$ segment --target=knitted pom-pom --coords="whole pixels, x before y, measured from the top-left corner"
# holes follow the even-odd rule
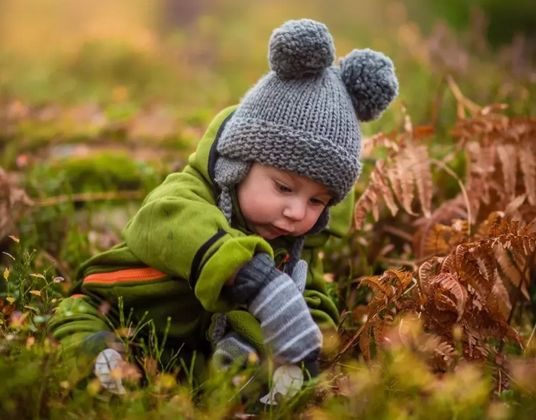
[[[324,24],[308,19],[288,21],[272,33],[269,48],[269,60],[271,69],[282,79],[295,79],[317,75],[331,65],[334,59],[334,46],[332,38],[327,28]]]
[[[391,59],[381,53],[368,49],[362,50],[354,50],[345,57],[341,62],[341,77],[350,95],[359,120],[364,121],[369,121],[378,118],[385,109],[398,93],[398,82]]]

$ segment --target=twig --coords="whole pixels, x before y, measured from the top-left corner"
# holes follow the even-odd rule
[[[471,113],[476,114],[483,108],[466,97],[465,97],[451,75],[447,75],[447,83],[458,104],[458,111],[463,111],[463,106],[471,112]],[[464,118],[464,113],[459,112],[457,117]]]
[[[536,322],[532,330],[528,340],[525,346],[524,353],[526,352],[529,347],[532,340],[535,334],[536,328]]]
[[[404,231],[393,226],[384,226],[383,229],[385,232],[390,233],[394,235],[399,237],[407,242],[412,242],[412,235]]]
[[[385,257],[378,257],[377,260],[381,262],[385,262],[389,264],[397,265],[406,266],[413,268],[415,267],[415,263],[412,261],[408,261],[400,259]]]
[[[354,346],[358,339],[361,334],[369,322],[368,321],[372,318],[369,318],[358,330],[354,335],[346,344],[343,348],[335,357],[332,362],[332,364],[336,364],[349,349]],[[375,313],[374,316],[376,315]]]
[[[42,207],[53,206],[69,202],[82,202],[95,201],[118,200],[129,200],[142,198],[146,192],[137,190],[135,191],[120,191],[98,192],[93,192],[73,194],[68,194],[35,200],[34,207]]]
[[[432,163],[444,170],[455,179],[458,183],[466,205],[467,211],[467,215],[469,223],[468,222],[467,232],[468,238],[472,232],[470,231],[472,220],[472,216],[469,198],[466,190],[461,179],[458,176],[449,166],[440,161],[435,159],[431,159],[431,163]]]

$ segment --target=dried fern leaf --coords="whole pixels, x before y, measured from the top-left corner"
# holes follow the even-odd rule
[[[501,272],[501,277],[508,280],[515,288],[520,290],[527,299],[529,298],[527,289],[522,287],[522,282],[523,278],[522,274],[515,263],[511,260],[510,254],[508,250],[501,246],[497,246],[494,250],[495,255],[497,263]]]
[[[367,188],[360,197],[356,203],[354,211],[354,225],[357,230],[362,229],[367,215],[368,213],[373,212],[373,214],[379,215],[378,204],[379,206],[378,199],[376,192],[373,188]]]
[[[495,281],[495,274],[496,262],[494,258],[493,251],[487,242],[483,242],[477,246],[472,249],[471,251],[478,267],[479,271],[486,281],[492,285]]]
[[[455,220],[452,226],[447,226],[440,224],[434,225],[427,235],[423,244],[423,254],[428,256],[431,255],[445,255],[449,253],[453,247],[467,240],[467,222],[459,220]]]
[[[532,206],[536,205],[536,147],[535,147],[527,142],[525,142],[528,150],[520,151],[519,155],[520,165],[521,171],[523,175],[523,179],[525,187],[525,191],[528,197],[528,201]],[[535,139],[531,139],[532,143]]]
[[[373,341],[371,337],[372,333],[372,327],[368,324],[362,332],[359,337],[359,347],[362,354],[366,362],[371,359],[371,345]]]
[[[505,218],[503,213],[499,212],[491,212],[488,216],[480,225],[475,236],[477,238],[482,239],[493,238],[497,237],[511,233],[515,234],[517,233],[518,223],[512,222]]]
[[[372,291],[373,295],[371,303],[369,305],[373,303],[385,304],[388,302],[388,298],[393,294],[392,288],[384,283],[379,276],[368,276],[360,279],[360,285],[364,285],[369,287]],[[371,306],[376,306],[375,304]],[[369,313],[369,314],[373,311],[370,311]]]
[[[457,353],[453,345],[447,341],[441,341],[433,348],[434,356],[431,362],[432,369],[437,370],[445,371],[449,369],[453,366],[456,361],[457,357]]]
[[[394,193],[394,195],[399,202],[402,203],[403,190],[399,180],[402,175],[399,171],[399,167],[396,160],[395,158],[385,169],[387,177]]]
[[[412,169],[412,160],[406,148],[394,157],[394,160],[387,171],[388,177],[396,197],[406,212],[411,215],[416,215],[412,209],[412,204],[414,197],[414,177]]]
[[[435,235],[434,229],[437,224],[442,224],[449,223],[454,219],[467,218],[467,214],[464,199],[460,196],[456,198],[445,202],[435,210],[430,218],[421,218],[416,220],[414,224],[418,227],[413,239],[412,244],[414,252],[418,258],[426,257],[430,255],[430,251],[426,249],[428,240],[429,235]]]
[[[487,305],[498,318],[504,320],[505,322],[508,320],[512,307],[509,294],[500,276],[496,272],[496,277],[497,279],[488,298]]]
[[[457,322],[461,319],[464,314],[466,304],[468,295],[465,287],[461,285],[457,276],[451,273],[441,273],[431,279],[431,285],[434,293],[431,297],[433,298],[434,302],[439,309],[452,311],[457,313]]]
[[[430,159],[428,153],[427,147],[423,145],[409,147],[407,151],[408,158],[412,163],[411,169],[413,172],[413,178],[415,182],[419,199],[424,216],[429,218],[431,215],[431,211],[433,187],[432,176],[430,165]]]
[[[436,224],[428,233],[424,241],[423,248],[423,255],[429,256],[433,256],[446,255],[451,249],[450,245],[446,237],[446,231],[450,230],[446,225]]]
[[[377,161],[376,165],[371,175],[371,181],[372,185],[380,194],[390,211],[392,216],[395,216],[398,212],[399,209],[395,201],[394,195],[389,186],[387,176],[385,170],[385,162],[381,161]]]
[[[501,145],[501,143],[497,145],[497,153],[500,161],[504,180],[504,190],[506,199],[511,200],[515,195],[517,176],[517,161],[518,149],[515,145],[506,143]]]
[[[481,274],[479,265],[473,254],[473,247],[465,244],[457,246],[454,254],[456,269],[456,271],[462,280],[472,286],[479,295],[483,302],[485,302],[491,290],[493,284],[488,281],[488,279]]]
[[[519,208],[524,204],[527,197],[526,194],[522,194],[512,199],[504,211],[505,215],[511,217],[517,215],[518,213]]]
[[[424,287],[428,284],[431,277],[437,275],[440,267],[440,261],[436,258],[432,258],[423,262],[418,268],[418,276],[421,283]]]
[[[473,217],[477,216],[481,203],[481,197],[488,195],[487,190],[489,188],[486,184],[485,179],[479,171],[478,161],[481,149],[480,144],[474,141],[467,144],[466,150],[468,157],[467,171],[468,175],[466,183],[466,188]],[[474,220],[470,221],[474,223]]]
[[[450,252],[452,253],[448,255],[441,260],[441,266],[440,271],[442,272],[455,273],[457,268],[456,267],[456,262],[455,253]]]

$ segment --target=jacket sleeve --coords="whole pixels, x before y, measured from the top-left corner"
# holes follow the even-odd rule
[[[56,309],[48,324],[52,335],[59,343],[63,366],[63,372],[67,375],[70,382],[75,383],[89,375],[93,368],[96,356],[104,348],[123,346],[119,340],[112,331],[111,325],[96,303],[89,296],[78,294],[63,299]]]
[[[328,295],[324,278],[324,271],[322,259],[319,254],[324,248],[329,239],[335,237],[341,238],[347,235],[350,229],[352,219],[353,209],[355,201],[354,194],[351,193],[340,203],[332,208],[330,212],[330,220],[327,228],[321,233],[308,237],[305,242],[302,257],[308,263],[309,269],[306,288],[304,292],[304,296],[307,303],[316,322],[320,325],[327,325],[331,327],[336,327],[339,321],[339,312],[333,298]]]
[[[173,276],[185,279],[194,291],[202,306],[209,312],[220,312],[230,310],[232,305],[221,292],[224,285],[236,272],[258,252],[266,252],[273,256],[273,250],[265,240],[258,236],[245,234],[237,229],[231,228],[223,214],[216,205],[212,191],[201,175],[192,166],[187,166],[182,172],[172,174],[146,198],[141,208],[129,222],[123,232],[124,238],[128,247],[136,257],[146,264]]]

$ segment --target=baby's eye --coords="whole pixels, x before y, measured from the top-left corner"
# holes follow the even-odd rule
[[[318,206],[326,206],[327,204],[324,200],[316,198],[311,198],[310,201],[313,205]]]
[[[286,185],[276,181],[275,184],[278,191],[283,193],[287,193],[292,192],[292,189]]]

